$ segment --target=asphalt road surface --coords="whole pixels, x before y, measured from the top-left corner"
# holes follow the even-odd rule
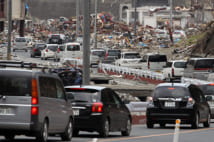
[[[160,128],[158,124],[152,129],[150,129],[146,128],[146,125],[133,125],[131,135],[128,137],[124,137],[118,132],[114,132],[109,134],[111,135],[107,138],[100,138],[98,134],[98,133],[93,132],[95,133],[80,132],[80,134],[78,137],[74,137],[72,138],[72,142],[93,142],[94,137],[95,138],[99,139],[98,140],[97,142],[173,142],[174,130],[174,126],[172,125],[168,125],[164,128]],[[212,142],[214,138],[213,133],[214,135],[214,124],[212,123],[210,128],[205,128],[201,125],[199,129],[192,129],[191,130],[190,125],[182,125],[180,130],[179,141],[180,142]],[[35,137],[16,136],[14,142],[31,142],[35,141]],[[59,142],[61,138],[57,137],[49,137],[48,142]],[[5,142],[4,137],[0,136],[0,142]]]

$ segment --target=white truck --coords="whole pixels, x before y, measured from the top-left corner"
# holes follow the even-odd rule
[[[142,59],[139,53],[135,52],[123,52],[122,54],[121,52],[121,57],[115,61],[115,65],[118,66],[128,67],[133,68],[141,68],[142,66]]]

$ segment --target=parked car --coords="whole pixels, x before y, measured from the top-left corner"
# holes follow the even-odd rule
[[[102,62],[103,63],[110,64],[114,64],[116,60],[120,58],[121,56],[121,50],[119,49],[110,49],[106,50],[104,61],[103,59]]]
[[[137,52],[123,52],[122,54],[121,52],[121,57],[115,61],[115,65],[124,67],[137,68],[141,68],[142,66],[142,59],[139,53]]]
[[[147,119],[146,123],[148,128],[153,128],[154,124],[158,123],[161,127],[165,127],[167,123],[171,124],[175,124],[175,119],[179,119],[181,120],[181,124],[191,124],[192,128],[197,128],[199,127],[199,123],[203,123],[204,127],[209,127],[210,125],[210,119],[211,113],[210,108],[207,102],[211,99],[210,98],[206,98],[201,90],[198,86],[192,84],[178,83],[162,83],[158,85],[157,85],[153,92],[151,98],[150,96],[149,102],[147,106],[146,115]]]
[[[207,78],[206,74],[208,75],[211,70],[213,69],[214,63],[214,58],[189,58],[187,61],[186,68],[184,70],[184,77],[191,78],[203,79],[204,81],[204,76],[206,80]]]
[[[65,89],[68,96],[72,101],[73,110],[74,114],[74,135],[78,135],[79,131],[87,131],[91,132],[96,131],[103,137],[108,137],[110,131],[111,132],[116,131],[120,131],[123,136],[129,136],[131,131],[132,123],[132,118],[130,113],[128,109],[125,104],[121,100],[117,93],[112,90],[112,89],[104,87],[94,86],[81,86],[77,85],[79,86],[65,86]]]
[[[58,45],[56,44],[46,44],[46,48],[41,51],[41,60],[44,60],[42,59],[47,60],[49,58],[55,59],[58,48]]]
[[[41,50],[43,50],[46,46],[46,44],[44,43],[37,43],[35,44],[34,44],[30,52],[30,56],[32,57],[41,56]]]
[[[214,84],[212,83],[208,83],[210,84],[203,84],[199,85],[199,87],[202,91],[206,97],[210,97],[210,101],[209,99],[208,103],[210,107],[211,113],[211,118],[214,119]]]
[[[14,39],[13,46],[13,52],[15,52],[17,50],[24,50],[26,53],[28,49],[27,50],[28,44],[28,39],[25,37],[17,37]]]
[[[174,78],[180,79],[183,75],[183,72],[186,66],[187,61],[185,60],[171,60],[173,61],[168,61],[164,67],[162,71],[165,79],[169,79]]]
[[[73,123],[73,112],[71,104],[68,100],[65,93],[64,87],[60,78],[56,75],[50,73],[46,73],[39,71],[35,71],[26,69],[26,63],[22,69],[14,68],[7,68],[5,63],[0,62],[0,67],[2,64],[4,68],[0,68],[0,90],[1,94],[0,103],[0,130],[2,135],[8,140],[12,141],[15,137],[17,135],[35,136],[38,141],[42,142],[46,142],[48,139],[48,135],[57,136],[61,136],[63,141],[70,141],[72,137]],[[22,62],[20,62],[18,67],[21,67]]]
[[[175,32],[174,30],[172,37],[173,35],[173,39],[177,39],[186,38],[186,36],[185,31],[180,30],[176,30]]]
[[[167,60],[167,56],[165,54],[157,53],[145,53],[147,54],[143,55],[142,60],[142,69],[147,70],[148,70],[154,71],[161,72],[164,66],[166,66]]]

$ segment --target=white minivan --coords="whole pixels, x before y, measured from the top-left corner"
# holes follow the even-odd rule
[[[79,45],[81,44],[77,42],[68,42],[70,43],[65,43],[64,46],[64,51],[62,57],[64,62],[67,61],[73,61],[73,59],[80,59],[81,62],[83,60],[81,60],[83,57],[83,52],[81,47],[83,47]],[[90,55],[90,63],[91,67],[93,65],[98,65],[99,61],[100,60],[98,56],[92,55]]]
[[[148,53],[144,55],[142,59],[142,69],[147,70],[155,71],[157,72],[161,72],[161,71],[163,68],[163,66],[166,66],[167,60],[167,56],[165,54],[157,53]]]

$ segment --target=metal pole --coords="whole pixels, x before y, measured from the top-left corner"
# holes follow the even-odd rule
[[[89,85],[90,81],[90,0],[84,0],[84,4],[83,2],[84,8],[84,15],[83,13],[84,17],[83,17],[84,19],[84,28],[83,45],[83,85]]]
[[[95,50],[97,47],[97,0],[95,0],[95,19],[94,23],[95,21],[94,26],[94,43],[95,41],[94,46]]]
[[[172,0],[170,0],[170,28],[172,29],[173,28],[172,23],[172,13],[173,15],[172,10]]]
[[[8,41],[7,56],[7,60],[11,60],[11,38],[12,24],[12,0],[8,0]]]
[[[80,26],[79,22],[80,24],[79,20],[79,16],[80,10],[79,11],[80,5],[80,0],[76,0],[76,37],[78,37],[79,33],[79,24]]]
[[[134,0],[134,9],[135,7],[134,12],[134,33],[136,36],[136,0]]]

